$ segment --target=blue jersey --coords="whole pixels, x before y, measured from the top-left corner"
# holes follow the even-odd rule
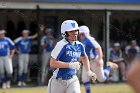
[[[0,40],[0,56],[8,56],[9,55],[9,51],[10,49],[14,49],[15,47],[14,43],[13,42],[10,38],[6,37],[2,38]]]
[[[17,45],[17,49],[18,49],[20,53],[29,53],[30,51],[30,46],[32,39],[32,37],[22,38],[24,37],[20,37],[16,39],[15,42]]]
[[[111,59],[122,58],[122,51],[121,50],[115,51],[112,49],[110,51],[110,57]]]
[[[79,41],[76,41],[76,44],[72,44],[67,41],[68,40],[63,39],[57,43],[55,47],[52,51],[51,56],[57,60],[59,61],[66,62],[66,63],[79,61],[79,60],[81,56],[85,56],[85,52],[84,47]],[[76,70],[71,68],[57,68],[54,72],[54,76],[57,78],[64,78],[75,75],[76,74]]]
[[[41,40],[41,45],[47,45],[45,49],[44,47],[44,52],[51,52],[53,48],[53,36],[44,36]]]
[[[89,36],[84,39],[80,41],[84,44],[86,53],[89,59],[90,60],[92,56],[93,56],[95,59],[98,54],[96,50],[96,48],[100,47],[100,45],[96,42],[94,38],[90,36]]]

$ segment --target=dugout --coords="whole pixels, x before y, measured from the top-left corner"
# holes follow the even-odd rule
[[[93,0],[59,0],[60,1],[54,0],[7,0],[3,1],[0,1],[0,22],[1,28],[3,28],[7,30],[7,34],[10,38],[14,39],[19,36],[20,36],[22,29],[26,28],[31,30],[31,34],[33,34],[37,31],[37,27],[40,23],[46,26],[51,27],[54,29],[54,34],[53,34],[56,39],[58,39],[60,35],[60,26],[62,22],[66,19],[73,19],[79,22],[80,25],[84,24],[90,27],[91,33],[100,43],[103,47],[104,49],[104,53],[106,53],[105,60],[108,60],[108,54],[107,50],[110,46],[110,42],[116,41],[119,40],[115,38],[117,38],[121,41],[128,39],[135,38],[139,40],[139,36],[134,36],[137,35],[133,33],[132,37],[126,35],[127,33],[128,32],[123,30],[128,30],[127,27],[128,27],[137,21],[139,22],[140,16],[140,1],[138,0],[116,0],[118,1],[110,0],[97,0],[99,1]],[[36,39],[33,43],[33,50],[31,53],[31,61],[37,63],[34,61],[38,60],[39,62],[39,57],[37,57],[38,51],[35,50],[38,48],[38,40]],[[140,33],[139,29],[138,27],[136,33]]]

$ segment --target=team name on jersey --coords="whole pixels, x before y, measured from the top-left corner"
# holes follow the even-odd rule
[[[73,57],[73,56],[76,57],[80,57],[81,53],[82,52],[77,52],[71,51],[67,50],[69,51],[66,51],[66,55]]]
[[[4,45],[7,45],[9,43],[7,42],[0,42],[0,48],[4,48]]]
[[[30,43],[26,41],[22,41],[21,43],[22,45],[26,45]]]

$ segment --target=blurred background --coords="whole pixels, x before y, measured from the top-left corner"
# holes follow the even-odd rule
[[[86,25],[89,27],[91,34],[99,43],[102,47],[104,54],[104,62],[111,61],[110,55],[110,51],[114,46],[116,42],[120,44],[120,49],[122,52],[123,64],[123,68],[120,64],[118,70],[112,71],[111,75],[105,83],[106,84],[114,83],[117,84],[122,83],[126,83],[125,74],[129,68],[130,64],[130,60],[135,54],[140,51],[133,51],[128,54],[127,53],[128,50],[126,48],[127,46],[131,46],[133,42],[131,41],[135,40],[136,44],[134,45],[138,47],[140,46],[140,36],[139,38],[140,30],[140,0],[116,0],[118,1],[110,0],[55,0],[0,0],[0,28],[5,29],[7,33],[6,36],[11,38],[13,40],[22,35],[21,34],[22,30],[26,29],[30,29],[30,35],[34,34],[40,30],[40,26],[42,25],[46,28],[50,28],[53,30],[52,34],[54,38],[54,46],[59,39],[61,35],[60,30],[61,23],[65,20],[70,19],[76,20],[79,25]],[[40,44],[40,39],[46,34],[42,33],[36,39],[32,41],[30,55],[30,60],[28,72],[28,82],[32,85],[47,85],[48,80],[52,74],[51,71],[47,70],[45,77],[45,81],[42,84],[41,79],[41,74],[42,50]],[[15,55],[13,59],[13,67],[14,71],[13,78],[13,85],[17,80],[17,55]],[[81,79],[81,73],[79,70],[78,75]],[[45,69],[49,68],[49,64],[47,64]]]

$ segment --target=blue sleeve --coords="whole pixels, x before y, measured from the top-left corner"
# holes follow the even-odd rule
[[[15,49],[16,48],[14,42],[10,39],[8,39],[8,43],[10,47],[10,49]]]
[[[85,49],[83,45],[81,45],[81,56],[85,56]]]
[[[65,44],[61,43],[57,43],[54,49],[52,50],[51,55],[51,56],[57,60],[59,60],[59,59],[65,51]]]
[[[33,39],[31,38],[29,38],[30,43]]]
[[[33,40],[32,36],[29,36],[28,39],[30,42]]]
[[[110,51],[110,58],[113,58],[114,54],[113,55],[113,51]]]
[[[59,60],[62,55],[65,51],[65,47],[63,47],[59,53],[56,59],[57,60]]]
[[[86,46],[87,45],[90,47],[95,48],[95,47],[90,40],[87,40],[86,44],[87,42]]]

